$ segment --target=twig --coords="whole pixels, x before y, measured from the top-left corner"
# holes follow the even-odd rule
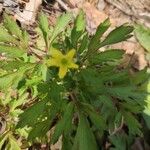
[[[57,1],[60,6],[61,4],[61,7],[67,11],[69,11],[70,10],[66,4],[61,0],[55,0]]]
[[[64,0],[68,5],[70,8],[75,8],[75,5],[72,4],[70,0]]]
[[[112,135],[116,134],[118,132],[123,128],[124,122],[124,118],[122,116],[121,125],[117,128],[115,128],[113,132],[110,134]]]
[[[55,16],[57,15],[53,12],[44,8],[42,8],[43,11],[51,15]],[[56,11],[60,11],[61,10],[55,9]]]

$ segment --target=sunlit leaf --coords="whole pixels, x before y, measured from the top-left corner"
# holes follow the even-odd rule
[[[9,32],[13,35],[17,36],[15,37],[21,38],[22,36],[22,32],[19,27],[13,19],[6,14],[4,16],[4,25]]]
[[[6,132],[6,133],[0,136],[0,149],[2,149],[3,144],[4,144],[8,137],[8,132]]]
[[[145,26],[143,25],[136,25],[135,28],[135,34],[140,44],[149,52],[150,52],[150,28],[143,27]]]
[[[59,17],[56,23],[56,26],[55,26],[51,36],[50,39],[50,45],[52,41],[53,42],[54,39],[63,31],[64,31],[64,30],[69,23],[72,19],[72,14],[70,13],[66,13],[65,15],[65,13]]]
[[[16,46],[10,46],[4,45],[0,45],[0,53],[4,53],[7,55],[5,56],[12,57],[20,57],[25,53],[25,49],[24,51],[23,49]]]
[[[21,150],[20,146],[18,145],[18,141],[12,136],[10,134],[9,138],[9,142],[7,146],[8,149],[11,150]]]
[[[83,11],[81,10],[79,14],[76,18],[74,25],[74,28],[72,29],[71,36],[71,40],[74,48],[78,47],[77,46],[78,41],[81,36],[83,33],[85,29],[86,22],[85,19],[85,15]]]

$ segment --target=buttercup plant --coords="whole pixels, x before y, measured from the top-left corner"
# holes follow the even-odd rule
[[[124,24],[114,29],[104,38],[103,35],[111,25],[108,18],[98,26],[96,32],[93,36],[89,35],[85,28],[86,24],[84,13],[81,10],[72,27],[70,24],[74,20],[70,13],[63,13],[58,19],[54,27],[49,26],[47,17],[42,13],[39,18],[39,24],[38,28],[40,31],[39,38],[32,48],[29,44],[30,40],[28,33],[19,27],[9,16],[5,15],[4,23],[0,26],[0,52],[5,57],[5,61],[0,60],[0,90],[3,95],[0,99],[0,113],[6,125],[0,136],[0,149],[17,150],[31,147],[37,149],[37,144],[39,150],[44,144],[48,150],[52,144],[54,144],[60,139],[62,143],[61,150],[91,150],[108,149],[112,150],[114,149],[123,150],[130,149],[137,136],[141,137],[145,136],[139,116],[145,115],[146,122],[145,127],[149,122],[149,116],[145,112],[150,108],[147,104],[148,98],[148,91],[143,87],[148,79],[149,75],[146,68],[144,70],[131,74],[130,65],[123,69],[118,69],[125,51],[120,49],[106,49],[109,45],[124,41],[132,36],[133,27],[127,24]],[[100,48],[105,46],[105,51],[101,52]],[[40,42],[43,44],[42,48],[38,46]]]

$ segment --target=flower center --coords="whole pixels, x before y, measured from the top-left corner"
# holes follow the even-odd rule
[[[68,60],[66,58],[62,58],[61,62],[63,65],[67,65],[68,64]]]

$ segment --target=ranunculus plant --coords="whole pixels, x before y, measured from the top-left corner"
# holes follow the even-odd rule
[[[62,143],[61,150],[88,150],[111,149],[124,150],[131,149],[131,146],[137,136],[143,137],[142,128],[141,120],[143,112],[147,106],[146,100],[147,98],[146,88],[142,88],[149,77],[146,69],[135,73],[131,73],[131,64],[126,67],[119,67],[125,52],[124,50],[118,49],[109,49],[110,45],[127,40],[132,36],[133,27],[127,24],[124,24],[116,28],[109,33],[106,32],[111,25],[109,19],[107,19],[99,25],[94,35],[90,35],[86,30],[86,23],[83,11],[81,11],[74,21],[73,16],[69,13],[65,13],[59,17],[55,26],[49,26],[47,17],[43,14],[40,15],[37,30],[38,38],[33,42],[27,32],[19,27],[9,16],[5,15],[4,20],[0,27],[0,53],[2,57],[0,60],[0,92],[1,90],[0,105],[1,123],[3,128],[0,133],[0,149],[17,150],[31,147],[41,149],[41,144],[46,145],[46,149],[49,149],[50,145],[56,143],[59,139]],[[102,46],[105,50],[101,51]]]

